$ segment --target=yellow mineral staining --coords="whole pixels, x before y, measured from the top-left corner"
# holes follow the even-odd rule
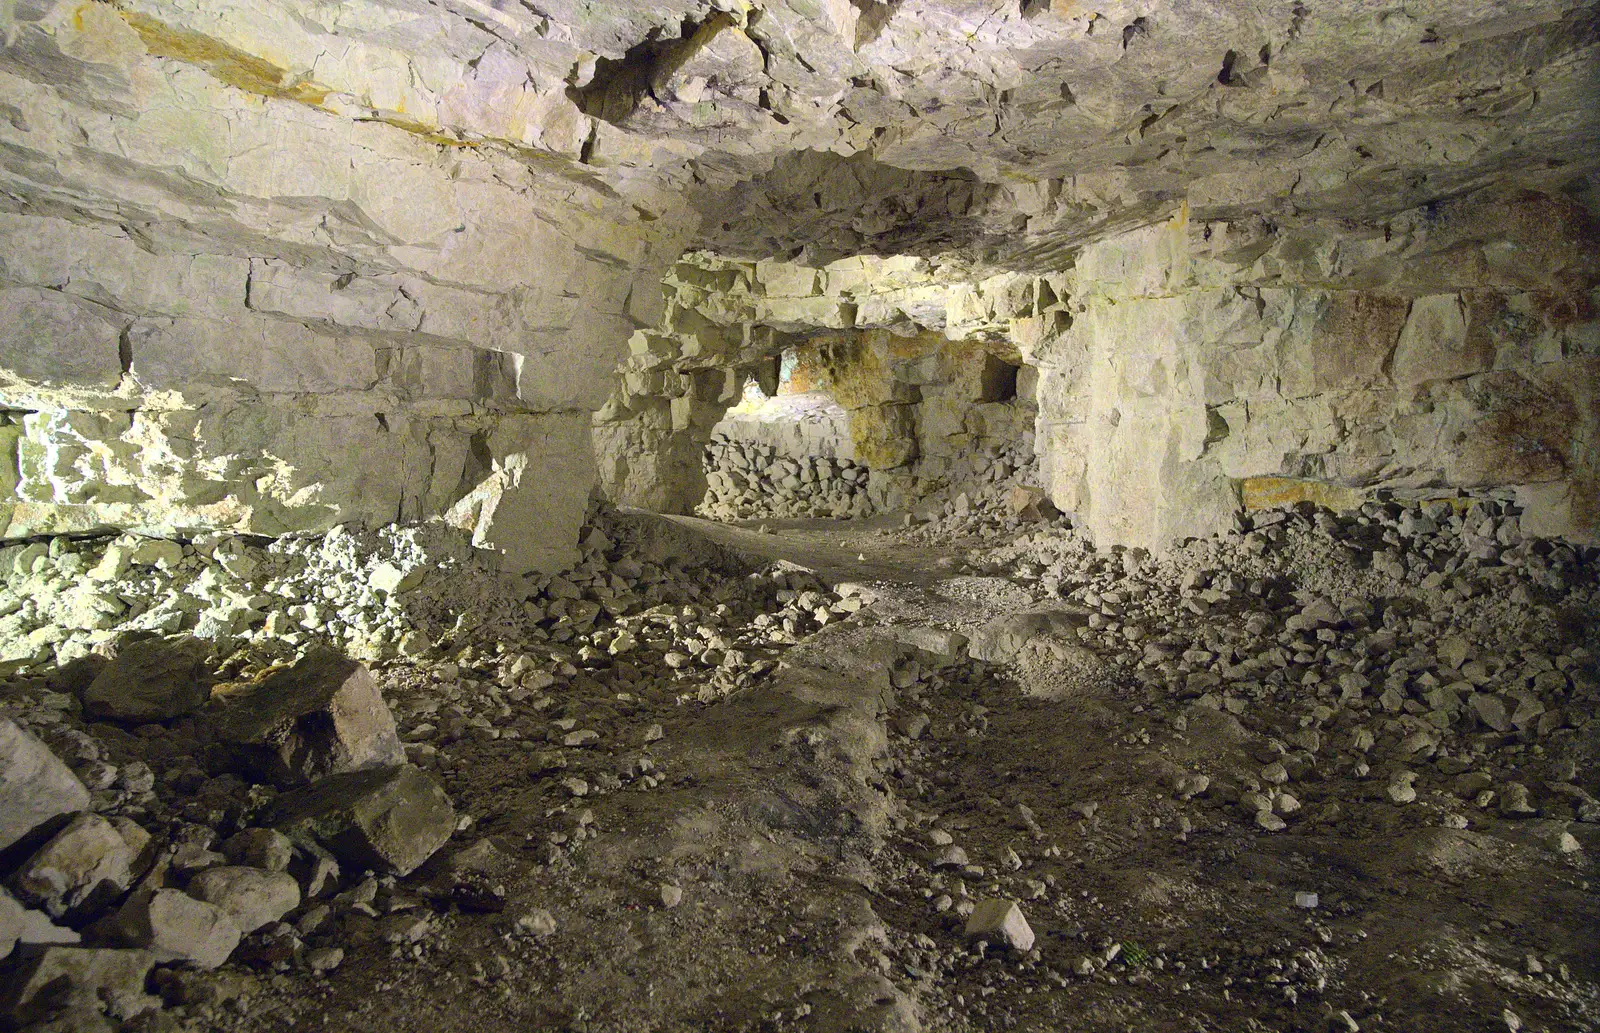
[[[331,91],[325,87],[290,74],[287,70],[200,32],[172,27],[138,12],[122,12],[122,16],[139,35],[151,55],[195,65],[222,82],[248,92],[271,98],[289,100],[320,107]]]
[[[436,146],[456,148],[475,148],[481,146],[483,141],[458,139],[441,131],[440,127],[401,117],[396,113],[378,112],[362,121],[378,122],[402,130]]]
[[[1317,481],[1275,477],[1252,477],[1238,481],[1242,503],[1247,511],[1292,505],[1299,502],[1309,501],[1336,511],[1342,511],[1356,508],[1366,501],[1366,495],[1361,490]]]

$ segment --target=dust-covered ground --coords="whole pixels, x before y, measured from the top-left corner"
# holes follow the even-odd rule
[[[427,863],[402,878],[343,867],[210,971],[158,964],[143,1005],[40,1000],[26,1018],[48,1029],[447,1031],[892,1031],[1579,1030],[1600,1028],[1600,904],[1591,857],[1600,846],[1596,550],[1522,539],[1513,515],[1490,503],[1372,506],[1357,514],[1265,512],[1225,539],[1192,542],[1169,557],[1094,550],[1064,523],[771,522],[763,529],[627,516],[592,541],[585,574],[535,586],[527,605],[477,603],[494,621],[448,621],[450,600],[430,602],[428,646],[376,652],[372,665],[411,762],[439,781],[458,811],[455,834]],[[69,675],[24,666],[4,687],[4,710],[84,772],[99,763],[96,811],[136,822],[160,842],[228,837],[265,821],[275,790],[209,769],[184,719],[129,728],[85,718]],[[228,642],[232,677],[269,661],[270,640]],[[974,928],[991,901],[1017,904],[1027,930]],[[111,942],[104,928],[80,922],[84,943]],[[149,786],[126,778],[133,763],[149,765]],[[398,642],[403,620],[371,618]]]

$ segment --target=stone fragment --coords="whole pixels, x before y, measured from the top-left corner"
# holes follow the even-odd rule
[[[270,872],[259,869],[236,865],[212,868],[200,873],[190,880],[187,891],[195,899],[214,905],[231,918],[241,933],[247,934],[280,919],[300,903],[300,889],[293,877],[284,872]]]
[[[336,947],[321,947],[306,952],[305,959],[306,966],[312,973],[323,974],[337,968],[345,958],[343,949]]]
[[[136,545],[130,556],[130,562],[135,565],[153,566],[166,570],[176,568],[183,561],[183,546],[177,542],[154,538],[143,540]]]
[[[71,929],[55,925],[44,912],[26,908],[5,890],[0,888],[0,959],[4,959],[17,947],[56,944],[76,944],[80,938],[78,933]]]
[[[241,931],[233,917],[222,907],[174,889],[135,892],[115,916],[118,933],[126,945],[149,950],[157,962],[181,962],[202,970],[212,970],[227,960],[240,941]]]
[[[1273,832],[1282,831],[1287,827],[1287,823],[1269,809],[1265,809],[1255,812],[1255,823],[1265,831]]]
[[[240,762],[282,786],[303,783],[334,774],[403,764],[406,757],[392,716],[369,672],[360,664],[330,649],[315,649],[290,668],[277,668],[254,682],[222,685],[202,715],[206,729],[216,740],[238,751]]]
[[[1011,487],[1006,499],[1006,507],[1012,517],[1027,522],[1035,522],[1052,519],[1057,515],[1058,511],[1048,496],[1042,489],[1021,485]]]
[[[448,840],[455,827],[455,812],[443,789],[422,770],[409,765],[334,775],[278,798],[273,814],[273,825],[293,836],[306,835],[322,843],[341,860],[357,868],[371,868],[403,875],[415,869]]]
[[[371,588],[390,597],[408,592],[420,585],[426,573],[426,568],[417,567],[405,572],[393,564],[385,562],[377,565],[368,577],[368,583]]]
[[[12,877],[11,882],[20,899],[58,918],[108,903],[125,892],[132,880],[131,866],[136,854],[109,821],[93,813],[83,813],[75,817],[22,865]]]
[[[1504,702],[1498,697],[1487,693],[1473,693],[1468,699],[1468,704],[1485,726],[1500,732],[1510,732],[1513,728],[1510,716],[1507,712]]]
[[[677,907],[683,899],[683,889],[675,884],[663,884],[660,888],[660,897],[663,908],[671,909]]]
[[[882,630],[886,635],[907,646],[932,655],[945,663],[958,662],[965,657],[969,640],[965,634],[951,630],[925,625],[887,625]]]
[[[113,660],[105,666],[84,691],[83,704],[87,716],[135,724],[167,721],[192,713],[203,705],[208,697],[213,679],[207,660],[209,646],[197,639],[172,640],[144,638],[122,646]]]
[[[62,815],[87,809],[90,804],[89,792],[73,772],[41,741],[7,718],[0,716],[0,850],[7,848]]]
[[[1440,642],[1436,650],[1439,660],[1452,669],[1459,669],[1470,659],[1472,651],[1470,645],[1463,636],[1456,635],[1447,637]]]
[[[1537,815],[1538,809],[1532,805],[1528,786],[1519,782],[1507,782],[1499,787],[1498,806],[1500,814],[1507,817],[1519,818]]]
[[[995,621],[974,631],[967,645],[968,654],[973,658],[993,663],[1007,663],[1015,661],[1034,639],[1061,633],[1069,633],[1084,621],[1082,617],[1070,611],[1054,611],[1021,614]]]
[[[326,896],[337,889],[340,875],[340,867],[336,859],[318,844],[309,841],[299,844],[298,853],[288,869],[301,887],[303,898],[311,899]]]
[[[109,949],[66,946],[51,946],[17,959],[0,984],[0,1015],[23,1026],[58,1008],[83,1008],[95,1013],[105,1012],[118,1019],[128,1019],[159,1006],[159,999],[146,994],[145,981],[155,960],[149,952],[135,949]]]
[[[514,929],[520,935],[544,938],[554,934],[557,929],[557,922],[550,912],[543,908],[534,908],[519,916],[514,923]]]
[[[232,863],[277,872],[287,870],[293,855],[293,842],[278,830],[262,828],[247,828],[230,837],[223,845],[222,852]]]
[[[979,901],[969,917],[965,927],[965,935],[970,939],[981,939],[1020,952],[1026,952],[1032,948],[1035,936],[1017,902],[1012,900],[991,898]]]

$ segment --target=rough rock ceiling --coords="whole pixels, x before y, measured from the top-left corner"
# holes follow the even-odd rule
[[[684,192],[703,218],[696,246],[738,256],[827,260],[843,254],[952,251],[1011,268],[1049,269],[1090,239],[1163,217],[1185,200],[1196,217],[1332,215],[1364,221],[1494,184],[1558,189],[1595,169],[1600,135],[1600,8],[1571,0],[1111,0],[1094,6],[1063,0],[465,0],[226,0],[191,11],[160,0],[51,5],[44,0],[18,0],[0,68],[113,116],[135,110],[145,84],[121,79],[104,54],[61,51],[48,35],[89,8],[114,8],[151,55],[198,67],[230,86],[349,118],[395,125],[446,145],[507,150],[534,167],[621,192],[651,218],[665,205],[658,188]]]
[[[966,243],[998,265],[1046,267],[1086,240],[1164,214],[1185,198],[1199,217],[1317,214],[1367,220],[1506,180],[1549,188],[1593,168],[1600,93],[1594,50],[1600,27],[1594,6],[1559,2],[1244,2],[1110,3],[1093,8],[1060,0],[832,0],[733,5],[709,16],[686,5],[682,24],[658,23],[620,59],[604,59],[575,95],[586,111],[627,132],[688,145],[702,223],[701,246],[744,257],[797,256],[823,260],[854,252],[937,251]]]

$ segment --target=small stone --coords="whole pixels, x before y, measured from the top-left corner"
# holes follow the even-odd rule
[[[997,944],[1018,952],[1026,952],[1032,948],[1035,937],[1018,903],[1013,900],[991,898],[979,901],[969,917],[965,927],[965,935],[970,939],[981,939],[993,944]]]
[[[390,563],[385,562],[377,565],[368,576],[368,585],[374,590],[390,597],[408,592],[420,585],[426,573],[426,567],[416,567],[406,572]]]
[[[1508,732],[1514,728],[1503,701],[1498,697],[1485,693],[1473,693],[1468,699],[1468,704],[1484,725],[1495,731]]]
[[[681,887],[671,884],[663,884],[660,888],[660,897],[663,907],[670,909],[677,907],[683,899],[683,891]]]
[[[307,968],[314,973],[323,974],[338,968],[344,959],[344,950],[337,947],[320,947],[306,952],[304,960]]]
[[[299,904],[301,898],[299,887],[293,877],[284,872],[271,872],[243,866],[224,866],[209,869],[196,875],[188,884],[188,893],[196,899],[212,904],[231,917],[242,933],[248,934],[280,919]]]
[[[1458,635],[1448,637],[1442,640],[1437,647],[1436,652],[1440,660],[1452,669],[1460,669],[1471,656],[1472,651],[1469,643],[1462,637]]]
[[[957,868],[966,866],[970,861],[967,852],[959,846],[949,845],[942,849],[932,865],[936,868]]]
[[[232,836],[223,844],[222,852],[232,863],[277,872],[287,870],[293,855],[293,843],[289,838],[276,830],[263,828],[247,828]]]
[[[1209,789],[1211,781],[1208,775],[1197,773],[1185,773],[1176,779],[1174,785],[1175,794],[1179,800],[1188,800],[1206,793]]]
[[[1269,810],[1261,810],[1256,812],[1255,817],[1256,824],[1263,829],[1270,832],[1281,831],[1287,827],[1287,823]]]
[[[386,943],[407,945],[422,942],[432,930],[433,926],[431,915],[421,915],[408,911],[388,916],[380,923],[379,934]]]
[[[1386,793],[1391,802],[1397,805],[1404,805],[1415,801],[1417,797],[1416,789],[1408,782],[1394,782],[1387,786]]]
[[[1305,909],[1316,909],[1319,905],[1319,896],[1316,892],[1296,891],[1294,898],[1297,907]]]
[[[520,935],[544,938],[554,934],[558,928],[556,920],[547,909],[535,908],[519,916],[514,923],[515,931]]]
[[[899,731],[907,738],[913,740],[920,740],[930,725],[930,717],[921,711],[899,717],[896,722]]]
[[[1525,784],[1518,782],[1507,782],[1500,786],[1498,795],[1499,803],[1498,808],[1501,815],[1508,817],[1524,817],[1536,815],[1539,811],[1530,803],[1530,790]]]
[[[1547,837],[1546,841],[1550,848],[1557,853],[1566,854],[1578,853],[1583,849],[1579,840],[1568,831],[1564,830],[1559,830],[1552,833]]]
[[[303,899],[321,898],[336,890],[340,876],[340,867],[333,855],[314,842],[305,841],[298,845],[298,851],[292,859],[288,870],[296,879],[301,888]]]

